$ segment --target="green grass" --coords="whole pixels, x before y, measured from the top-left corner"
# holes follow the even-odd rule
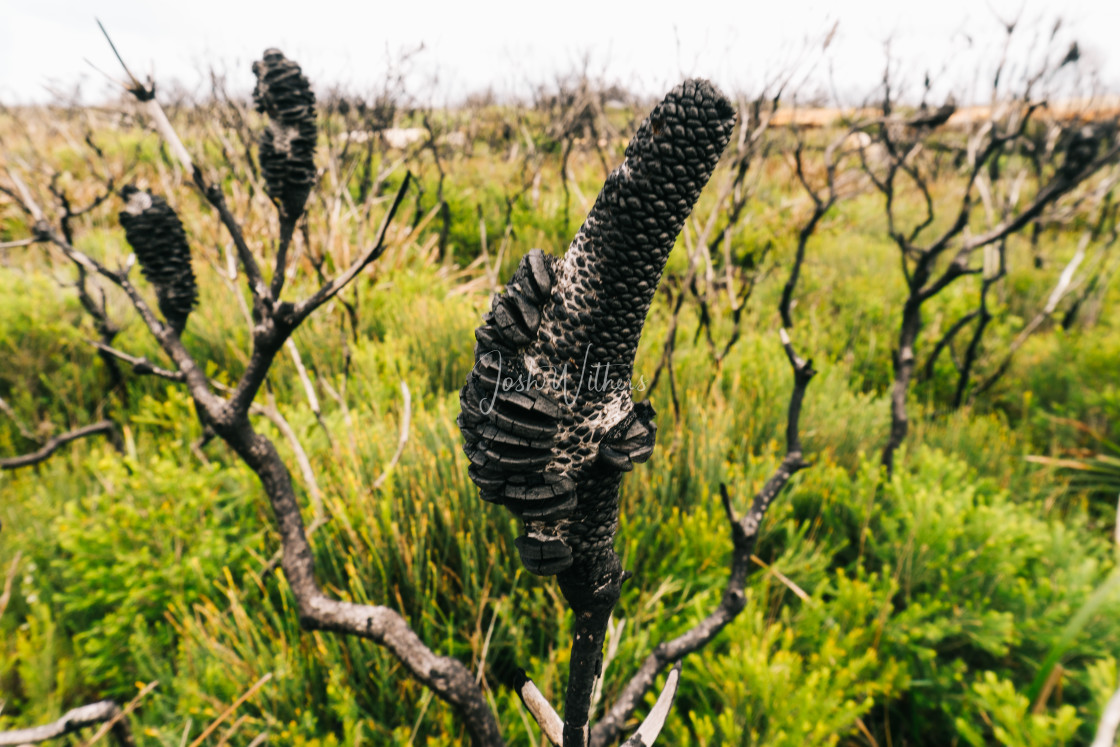
[[[1116,680],[1120,604],[1110,523],[1099,496],[1025,457],[1062,454],[1088,446],[1084,433],[1053,416],[1084,423],[1115,440],[1118,419],[1115,371],[1120,333],[1106,311],[1094,327],[1045,331],[1025,346],[1000,385],[970,408],[946,415],[955,372],[947,356],[911,396],[913,427],[892,482],[882,483],[877,455],[886,435],[890,358],[903,292],[895,249],[884,237],[880,203],[867,194],[839,204],[811,243],[794,311],[796,347],[820,370],[808,392],[800,425],[811,468],[798,474],[767,517],[743,614],[706,649],[687,660],[666,744],[1084,744]],[[123,425],[122,453],[105,441],[74,442],[38,468],[0,473],[0,570],[20,554],[10,605],[0,618],[0,729],[39,723],[101,696],[127,702],[144,682],[160,681],[132,717],[141,744],[175,745],[194,737],[265,673],[274,675],[210,740],[241,746],[266,729],[275,744],[466,744],[464,730],[449,708],[410,679],[391,655],[363,641],[301,631],[283,573],[262,573],[278,546],[269,508],[253,475],[219,442],[192,450],[201,433],[188,397],[178,385],[128,374],[128,400],[105,393],[105,368],[85,340],[97,335],[63,279],[71,270],[38,246],[0,260],[0,396],[43,435],[87,423],[107,411]],[[277,359],[268,387],[310,456],[331,520],[312,536],[319,582],[336,597],[397,608],[429,645],[479,671],[510,743],[538,744],[539,733],[506,683],[523,666],[553,703],[563,699],[571,620],[554,581],[525,574],[512,544],[519,528],[504,510],[479,501],[459,446],[457,393],[472,363],[473,330],[489,302],[485,268],[464,269],[478,254],[480,208],[494,258],[517,165],[484,146],[446,161],[452,262],[433,255],[438,219],[411,236],[411,197],[385,255],[344,297],[357,309],[357,327],[338,303],[316,315],[293,337],[315,379],[329,438],[314,417],[287,353]],[[777,161],[732,246],[739,256],[770,240],[775,248],[744,314],[742,338],[717,368],[690,303],[682,314],[673,369],[682,411],[676,421],[666,380],[652,394],[660,429],[654,458],[624,480],[618,550],[633,575],[615,615],[622,636],[605,675],[604,702],[612,701],[653,645],[696,624],[721,598],[731,546],[717,486],[726,481],[741,512],[781,459],[791,372],[777,338],[776,306],[796,239],[788,219],[801,200]],[[184,343],[218,380],[236,380],[250,344],[240,306],[221,277],[226,241],[215,218],[184,185],[172,193],[191,237],[203,296]],[[582,213],[574,196],[572,225],[564,225],[555,153],[547,161],[539,204],[519,197],[501,277],[534,245],[560,253]],[[1012,276],[982,366],[992,364],[1061,267]],[[308,231],[338,265],[377,227],[380,204],[364,230],[346,207],[338,224],[316,207]],[[77,245],[114,264],[127,254],[112,201],[77,222]],[[114,164],[141,147],[140,175],[162,190],[151,138],[109,129],[99,136]],[[651,380],[666,340],[670,309],[659,294],[639,351],[635,376]],[[975,301],[975,285],[963,280],[928,309],[924,340],[932,339]],[[74,191],[87,190],[88,167],[62,144],[15,142],[12,151],[72,169]],[[257,250],[268,257],[269,206],[239,190],[230,197]],[[119,297],[109,295],[109,310],[124,327],[118,346],[159,361],[160,353]],[[393,457],[402,413],[401,380],[412,392],[411,427],[403,456],[376,492],[371,487]],[[575,158],[580,188],[590,200],[602,175],[593,152]],[[0,419],[0,455],[34,447],[8,419]],[[0,205],[0,242],[24,235],[23,219]],[[426,188],[423,211],[431,210],[436,174],[427,156],[414,161]],[[712,307],[716,342],[732,334],[725,301]],[[306,260],[287,294],[302,297],[315,286]],[[294,468],[288,443],[263,419],[258,424]],[[688,261],[678,246],[667,271],[682,274]],[[1059,257],[1077,238],[1053,237]],[[325,384],[344,394],[348,413],[338,406]]]

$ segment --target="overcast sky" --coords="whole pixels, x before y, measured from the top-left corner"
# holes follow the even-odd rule
[[[416,95],[451,100],[489,87],[499,94],[524,93],[528,85],[548,81],[588,57],[591,73],[657,95],[684,76],[701,75],[730,90],[753,90],[798,59],[817,90],[837,90],[850,102],[872,91],[882,74],[886,38],[905,78],[918,84],[927,69],[940,83],[931,96],[935,102],[950,88],[968,89],[997,56],[1002,43],[999,18],[1021,17],[1020,54],[1041,35],[1045,41],[1059,13],[1056,4],[1027,0],[976,0],[817,2],[811,0],[631,2],[568,0],[556,2],[506,2],[425,0],[369,1],[314,0],[298,3],[280,0],[258,5],[232,0],[139,1],[135,0],[0,0],[0,101],[11,104],[48,100],[52,90],[70,91],[78,84],[86,101],[103,99],[112,86],[92,65],[117,77],[120,70],[96,25],[95,16],[104,23],[128,64],[140,75],[153,71],[161,85],[177,79],[190,90],[203,92],[201,69],[226,67],[234,87],[247,92],[254,82],[248,64],[274,45],[299,62],[319,90],[339,84],[362,94],[378,89],[391,62],[404,51],[424,46],[409,59],[410,88]],[[1097,68],[1107,89],[1120,90],[1120,0],[1066,0],[1059,11],[1064,22],[1053,52],[1058,59],[1076,38],[1084,66]],[[836,34],[825,53],[802,55],[807,42],[821,39],[836,24]]]

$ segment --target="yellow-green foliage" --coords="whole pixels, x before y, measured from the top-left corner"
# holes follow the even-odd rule
[[[687,659],[665,743],[709,745],[987,744],[1038,745],[1084,743],[1116,681],[1120,631],[1115,559],[1098,493],[1071,491],[1063,476],[1023,458],[1083,446],[1085,433],[1054,414],[1114,435],[1120,412],[1115,373],[1120,334],[1106,313],[1094,328],[1046,331],[1023,348],[1004,381],[974,408],[946,414],[955,370],[947,354],[911,396],[912,433],[893,480],[884,484],[876,458],[886,434],[890,356],[903,294],[896,249],[884,233],[880,203],[866,194],[839,204],[810,244],[794,311],[796,347],[820,370],[809,389],[800,425],[810,468],[798,474],[767,515],[744,611],[707,649]],[[67,286],[73,268],[34,246],[0,256],[0,395],[42,436],[110,415],[122,426],[120,452],[104,439],[73,442],[39,467],[0,474],[0,574],[19,553],[10,602],[0,618],[0,730],[45,721],[101,696],[127,702],[144,682],[160,681],[132,717],[141,743],[176,745],[197,735],[266,673],[273,677],[217,730],[211,743],[246,744],[265,730],[277,745],[467,744],[454,712],[411,679],[388,653],[361,640],[301,631],[284,573],[270,564],[278,545],[268,506],[253,475],[217,440],[202,447],[192,404],[180,386],[126,372],[127,399],[106,392],[106,368],[86,341],[98,334]],[[303,500],[321,585],[336,597],[400,610],[427,644],[478,671],[511,744],[538,744],[541,736],[507,684],[520,667],[558,704],[565,688],[571,622],[554,580],[525,575],[512,545],[519,528],[508,513],[479,501],[459,446],[457,393],[472,363],[473,333],[493,289],[533,245],[561,253],[602,176],[597,155],[576,150],[570,224],[565,224],[556,153],[540,142],[546,156],[539,202],[520,190],[521,171],[495,144],[442,154],[449,216],[448,256],[437,256],[440,217],[431,215],[438,178],[429,153],[414,158],[424,190],[418,209],[410,193],[385,255],[336,302],[310,319],[293,337],[322,402],[323,426],[315,418],[287,350],[276,360],[267,390],[309,455],[324,502],[320,514],[285,436],[265,417],[255,422],[284,455]],[[720,601],[731,544],[717,489],[725,481],[741,513],[782,458],[791,374],[777,337],[777,303],[795,237],[789,221],[808,208],[781,159],[772,159],[731,250],[740,262],[768,241],[775,245],[743,317],[742,337],[717,367],[692,302],[680,315],[673,371],[680,412],[677,420],[665,373],[652,396],[660,427],[654,457],[624,480],[618,550],[632,572],[615,617],[619,638],[604,679],[603,704],[613,701],[652,646],[693,626]],[[216,381],[236,381],[250,346],[240,285],[225,277],[227,242],[214,215],[177,178],[149,137],[107,127],[97,135],[112,164],[138,157],[138,175],[177,206],[191,237],[202,296],[183,340]],[[303,297],[317,285],[307,252],[325,251],[324,271],[332,274],[367,243],[384,207],[353,211],[341,200],[337,222],[316,203],[287,297]],[[1013,273],[990,342],[995,353],[1015,335],[1057,271]],[[75,223],[77,245],[115,267],[127,253],[111,200]],[[267,199],[240,178],[225,186],[256,250],[268,258],[275,218]],[[77,205],[96,195],[89,166],[68,146],[49,140],[5,146],[70,170],[64,181]],[[666,345],[671,308],[659,295],[642,342],[635,376],[648,388]],[[115,344],[158,362],[162,355],[121,297],[108,294],[109,313],[124,329]],[[926,332],[933,339],[974,304],[976,287],[966,280],[929,306]],[[35,447],[8,418],[0,418],[0,456]],[[25,236],[27,222],[12,208],[0,205],[0,242]],[[725,297],[711,306],[713,340],[719,346],[733,334]],[[390,470],[404,413],[403,382],[411,392],[409,439]],[[486,225],[489,260],[475,263],[481,248],[479,217]],[[688,262],[679,247],[668,272],[682,275]],[[198,153],[207,134],[200,129],[185,138]],[[1077,238],[1052,236],[1059,257]]]

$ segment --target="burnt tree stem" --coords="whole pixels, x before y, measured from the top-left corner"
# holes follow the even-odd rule
[[[891,390],[891,420],[888,440],[883,449],[881,457],[881,463],[889,475],[893,473],[895,452],[902,444],[907,436],[909,424],[907,405],[907,397],[916,364],[915,348],[922,321],[921,314],[921,298],[913,292],[905,302],[899,334],[899,345],[894,354],[894,379]]]
[[[577,565],[559,576],[560,587],[574,614],[573,637],[569,667],[569,677],[565,702],[564,747],[588,744],[590,733],[590,707],[595,683],[602,677],[603,651],[609,620],[620,597],[623,572],[621,561],[612,549],[595,568],[583,568]]]
[[[289,219],[287,215],[282,215],[280,221],[280,237],[275,262],[274,272],[270,286],[270,293],[273,303],[278,303],[286,280],[287,258],[288,250],[294,235],[297,219]]]
[[[273,443],[253,429],[247,417],[239,417],[234,423],[214,427],[216,431],[257,475],[271,502],[282,544],[282,568],[297,603],[301,625],[308,630],[323,630],[366,638],[389,649],[416,679],[459,712],[475,745],[505,745],[500,729],[481,689],[468,669],[458,660],[435,655],[420,639],[400,614],[388,607],[339,602],[324,595],[315,578],[313,554],[307,538],[290,474]]]

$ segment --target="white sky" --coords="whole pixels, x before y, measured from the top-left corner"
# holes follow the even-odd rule
[[[247,93],[254,81],[248,65],[271,45],[298,61],[319,90],[339,84],[362,94],[377,89],[386,76],[387,60],[422,43],[425,48],[412,58],[410,88],[416,96],[447,100],[490,87],[499,94],[524,92],[528,84],[546,82],[590,55],[590,71],[648,94],[659,94],[685,76],[707,76],[725,89],[753,91],[796,58],[808,39],[819,39],[838,21],[835,40],[810,68],[817,91],[831,83],[851,101],[870,93],[882,76],[885,38],[893,38],[891,50],[915,93],[925,70],[948,70],[930,97],[937,104],[951,86],[959,91],[987,72],[1003,41],[997,15],[1010,18],[1021,10],[1022,46],[1048,34],[1060,9],[1039,0],[973,0],[821,2],[810,0],[692,0],[628,2],[568,0],[506,2],[427,0],[356,2],[275,0],[265,4],[210,0],[0,0],[0,102],[11,104],[50,100],[52,90],[70,90],[79,83],[84,100],[100,100],[113,89],[85,60],[118,77],[120,70],[93,19],[103,21],[126,60],[138,75],[152,71],[163,87],[176,79],[191,90],[203,92],[201,69],[225,67],[235,88]],[[1053,54],[1060,58],[1073,38],[1079,42],[1083,64],[1099,69],[1102,83],[1111,91],[1120,90],[1120,53],[1114,41],[1120,32],[1120,0],[1067,0],[1060,11],[1064,23]]]

